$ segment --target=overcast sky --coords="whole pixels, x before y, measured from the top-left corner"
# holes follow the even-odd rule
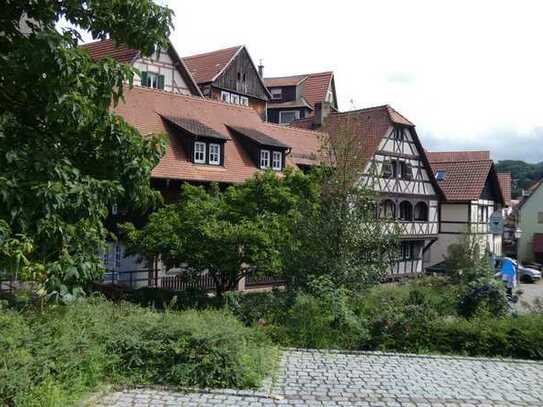
[[[261,58],[265,66],[265,77],[334,70],[340,110],[389,104],[415,123],[423,143],[428,150],[465,149],[490,149],[494,159],[521,159],[532,162],[543,161],[543,1],[459,0],[452,1],[430,0],[369,1],[365,0],[274,0],[269,2],[241,0],[199,0],[195,1],[161,0],[176,12],[175,29],[171,39],[182,56],[245,43],[256,65]]]

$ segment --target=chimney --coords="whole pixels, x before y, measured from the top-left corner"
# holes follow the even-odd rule
[[[263,75],[264,71],[264,67],[262,63],[262,59],[260,59],[258,67],[258,72],[261,78],[265,77]]]
[[[313,127],[316,128],[320,128],[329,114],[331,110],[331,106],[330,102],[317,102],[314,106],[314,112]]]

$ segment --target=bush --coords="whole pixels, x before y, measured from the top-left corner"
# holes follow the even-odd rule
[[[63,406],[73,402],[84,393],[105,382],[129,384],[162,384],[211,387],[257,387],[272,363],[273,350],[268,339],[258,330],[245,327],[228,312],[210,310],[177,312],[167,311],[161,313],[126,303],[116,304],[96,298],[67,306],[51,306],[43,313],[32,311],[21,313],[8,310],[0,314],[0,405],[35,406]]]
[[[478,313],[487,312],[491,315],[497,317],[505,315],[509,309],[508,300],[506,294],[505,287],[497,281],[484,278],[470,283],[465,290],[459,297],[457,308],[459,314],[467,318],[471,318]]]

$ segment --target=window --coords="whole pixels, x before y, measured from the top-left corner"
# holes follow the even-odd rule
[[[300,112],[296,110],[294,111],[280,111],[279,114],[279,123],[283,124],[287,124],[299,119]]]
[[[272,154],[272,169],[275,170],[279,171],[282,170],[282,153],[279,151],[274,151]]]
[[[391,200],[386,200],[382,202],[381,202],[380,206],[379,217],[382,219],[394,219],[395,217],[396,208],[395,203]]]
[[[400,252],[401,260],[412,260],[413,258],[414,247],[413,243],[409,242],[401,242],[400,248]]]
[[[242,96],[240,96],[240,104],[245,106],[249,106],[249,101],[248,97]]]
[[[538,222],[539,224],[543,224],[543,212],[538,212]]]
[[[428,221],[428,207],[426,203],[424,202],[419,202],[415,205],[414,210],[414,220],[417,221]]]
[[[156,89],[164,89],[164,75],[160,75],[156,73],[150,72],[142,72],[141,75],[141,84],[142,86]]]
[[[489,219],[489,210],[488,206],[484,205],[480,205],[482,206],[479,206],[479,223],[487,223]]]
[[[413,213],[413,208],[411,203],[407,201],[404,201],[400,203],[400,220],[403,221],[412,221]]]
[[[237,76],[238,81],[241,80],[241,73],[239,72],[238,71]]]
[[[271,95],[273,100],[278,100],[282,99],[282,88],[272,88],[270,91]]]
[[[245,81],[246,83],[246,75],[244,72],[242,76],[244,78],[242,79],[244,83]]]
[[[412,178],[412,167],[410,163],[401,161],[403,162],[400,162],[400,175],[402,179],[411,180]]]
[[[270,164],[270,151],[266,150],[261,150],[260,157],[260,168],[264,169],[269,168]]]
[[[396,178],[397,174],[398,162],[394,160],[384,160],[383,163],[382,172],[382,176],[385,178]]]
[[[203,142],[195,142],[194,145],[194,162],[197,163],[205,163],[206,161],[206,144]]]
[[[212,143],[210,144],[209,145],[209,164],[216,165],[220,165],[220,146],[221,145]]]
[[[221,91],[221,99],[223,102],[230,103],[231,100],[230,97],[231,96],[229,92]]]
[[[446,172],[443,170],[437,170],[435,174],[435,177],[438,182],[444,181],[446,177]]]
[[[240,99],[239,95],[235,94],[231,94],[230,97],[230,103],[234,104],[238,104],[240,103]]]

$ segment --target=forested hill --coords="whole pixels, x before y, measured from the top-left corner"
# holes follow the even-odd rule
[[[504,160],[497,162],[496,167],[498,172],[511,172],[513,181],[513,187],[512,194],[514,198],[520,195],[523,188],[526,188],[535,182],[543,178],[543,161],[535,164],[527,163],[523,161],[511,160]]]

